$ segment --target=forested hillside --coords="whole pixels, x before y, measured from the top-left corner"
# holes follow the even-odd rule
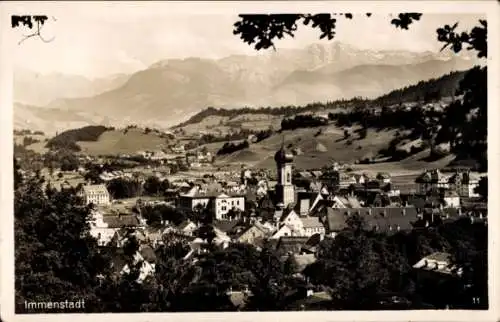
[[[439,78],[433,79],[426,81],[422,81],[416,84],[392,91],[385,95],[381,96],[373,101],[377,105],[390,105],[409,102],[429,101],[430,100],[453,96],[458,88],[459,83],[464,77],[467,71],[459,71],[457,72],[452,72]]]
[[[104,126],[87,126],[82,128],[65,131],[57,135],[48,141],[46,146],[51,149],[55,150],[63,148],[75,151],[79,151],[80,149],[76,142],[81,141],[97,141],[100,135],[110,129]]]
[[[441,77],[420,82],[416,84],[398,89],[372,100],[362,98],[325,102],[317,102],[301,106],[283,106],[274,108],[270,107],[230,109],[208,107],[204,110],[194,115],[184,122],[173,128],[179,128],[191,124],[197,123],[210,116],[230,117],[235,117],[244,114],[264,114],[278,116],[287,116],[295,114],[310,112],[317,112],[325,109],[342,108],[346,109],[369,103],[371,105],[382,106],[395,104],[430,100],[453,96],[454,92],[458,89],[458,84],[463,78],[466,72],[460,71],[458,72],[452,72]]]

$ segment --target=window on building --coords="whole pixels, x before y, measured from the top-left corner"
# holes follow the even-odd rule
[[[290,183],[291,179],[290,181],[290,173],[288,172],[286,176],[286,179],[287,183]]]

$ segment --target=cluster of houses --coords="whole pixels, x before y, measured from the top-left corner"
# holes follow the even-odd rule
[[[107,172],[109,171],[103,171],[99,176],[100,179],[104,182],[108,182],[115,179],[122,178],[126,178],[130,179],[133,177],[131,173],[119,170],[115,170],[117,171],[113,171]]]
[[[454,194],[454,195],[465,198],[479,197],[480,195],[475,191],[479,184],[479,178],[471,173],[470,171],[458,172],[446,175],[437,169],[425,171],[415,180],[418,185],[418,192],[421,194],[426,194],[434,190],[444,190]]]
[[[171,151],[176,154],[182,154],[186,152],[185,146],[181,144],[177,145],[175,145],[170,147]]]
[[[137,151],[136,155],[148,160],[152,161],[156,161],[165,164],[177,164],[181,163],[191,168],[199,168],[208,165],[212,164],[214,157],[210,152],[200,150],[192,152],[186,152],[183,145],[179,146],[174,146],[170,148],[172,153],[167,153],[163,150],[145,151]]]
[[[199,151],[188,153],[186,155],[186,162],[190,168],[200,168],[206,166],[210,166],[212,163],[214,159],[214,155],[207,151],[205,152],[199,150]]]
[[[250,243],[258,248],[267,243],[271,245],[286,258],[292,256],[301,268],[315,260],[317,246],[325,238],[333,238],[347,226],[349,217],[356,214],[363,218],[368,229],[390,234],[420,227],[424,229],[437,221],[444,222],[467,217],[473,222],[487,223],[487,206],[483,203],[474,201],[477,196],[474,190],[479,181],[469,172],[454,173],[446,176],[437,170],[426,171],[415,180],[416,190],[410,194],[401,191],[391,183],[391,176],[387,173],[380,173],[374,179],[364,175],[343,174],[336,169],[329,171],[302,171],[297,174],[293,173],[294,154],[282,147],[275,153],[276,179],[274,183],[265,179],[265,174],[257,175],[246,169],[241,170],[239,182],[231,184],[218,184],[215,175],[188,184],[184,181],[178,184],[172,183],[170,204],[182,213],[190,214],[200,211],[207,211],[212,214],[213,240],[202,239],[196,233],[202,224],[189,219],[178,225],[165,221],[160,228],[150,228],[140,214],[129,208],[117,209],[118,205],[112,202],[105,185],[83,185],[79,194],[87,204],[94,204],[91,232],[102,248],[111,248],[116,255],[115,269],[118,275],[128,271],[129,267],[120,250],[132,233],[141,243],[134,260],[142,262],[140,280],[154,273],[155,258],[154,248],[177,239],[189,246],[185,256],[186,260],[196,260],[197,255],[208,250],[206,244],[214,244],[223,248],[232,243]],[[415,269],[426,269],[433,265],[446,271],[449,262],[442,263],[446,257],[438,254],[429,254],[430,257],[415,264]],[[309,179],[310,184],[298,186],[293,182],[297,179]],[[435,256],[437,265],[432,261]],[[439,190],[438,194],[430,193]]]

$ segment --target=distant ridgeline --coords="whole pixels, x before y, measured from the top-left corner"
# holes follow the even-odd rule
[[[16,135],[44,135],[46,134],[42,131],[33,131],[29,129],[14,129],[13,134]]]
[[[191,124],[196,124],[211,116],[217,116],[233,118],[243,114],[263,114],[277,116],[288,116],[301,113],[312,112],[327,108],[337,108],[341,107],[346,108],[357,105],[359,103],[367,101],[367,100],[360,98],[355,98],[348,100],[340,100],[323,103],[317,102],[311,103],[304,106],[293,106],[293,105],[277,107],[264,107],[254,108],[248,107],[232,109],[217,108],[209,107],[193,116],[186,121],[175,126],[173,128],[179,128]]]
[[[273,108],[274,107],[267,107],[253,108],[247,107],[235,109],[229,109],[209,107],[193,116],[186,121],[175,126],[172,128],[179,128],[191,124],[196,124],[211,116],[216,116],[233,118],[243,114],[262,114],[278,116],[290,116],[296,114],[311,112],[316,112],[324,109],[339,108],[343,108],[347,109],[368,103],[379,106],[413,102],[434,100],[440,98],[453,96],[460,82],[467,71],[462,71],[458,72],[452,72],[439,78],[420,82],[416,84],[392,91],[374,100],[370,100],[359,97],[347,100],[330,101],[325,103],[317,102],[311,103],[304,106],[295,106],[291,105]]]
[[[81,150],[81,149],[76,142],[81,141],[97,141],[102,134],[107,131],[113,130],[115,129],[111,127],[101,126],[86,126],[81,128],[77,129],[68,130],[61,133],[52,138],[47,142],[46,147],[52,150],[67,150],[76,152]]]
[[[449,97],[453,96],[458,88],[460,82],[468,71],[460,71],[458,72],[452,72],[436,79],[431,79],[427,81],[422,81],[416,84],[392,91],[372,101],[373,105],[392,105],[402,103],[435,100],[444,97]]]

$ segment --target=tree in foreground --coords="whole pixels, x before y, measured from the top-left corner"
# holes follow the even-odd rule
[[[16,303],[24,303],[24,301],[60,301],[85,299],[90,309],[92,302],[97,302],[96,291],[100,284],[101,278],[106,276],[109,271],[109,262],[98,250],[96,241],[89,234],[90,209],[80,205],[79,200],[71,190],[56,191],[50,188],[43,189],[43,180],[38,177],[33,177],[19,185],[15,192],[14,220],[15,226],[15,275]],[[16,308],[22,311],[24,306]]]

